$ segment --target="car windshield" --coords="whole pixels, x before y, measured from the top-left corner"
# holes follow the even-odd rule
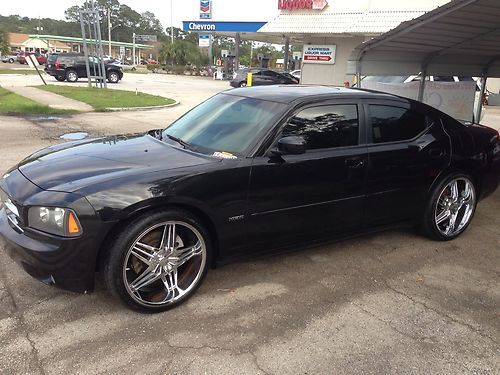
[[[288,107],[284,104],[256,99],[225,94],[218,94],[191,110],[163,131],[163,138],[175,138],[196,151],[207,154],[214,154],[227,153],[235,155],[243,155],[248,148],[264,133],[268,131],[274,124],[276,120]]]

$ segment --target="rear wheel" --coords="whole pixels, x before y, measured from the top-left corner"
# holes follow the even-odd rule
[[[187,212],[180,210],[168,210],[142,216],[130,223],[116,239],[113,243],[104,262],[104,277],[108,290],[119,298],[132,309],[143,312],[152,313],[164,311],[174,307],[182,303],[192,296],[205,277],[211,262],[211,248],[209,236],[202,223],[196,218]]]
[[[68,70],[66,73],[66,80],[69,82],[77,82],[78,78],[78,75],[76,71],[72,70]]]
[[[9,58],[9,63],[12,63],[10,64],[14,63],[14,59],[13,58]]]
[[[477,202],[477,195],[475,187],[471,177],[462,173],[455,173],[446,177],[440,181],[433,190],[424,215],[423,224],[423,228],[426,234],[430,237],[437,240],[451,240],[463,233],[472,220],[475,210]]]
[[[55,79],[60,82],[61,82],[65,81],[66,77],[60,76],[55,76]]]
[[[241,83],[240,81],[239,87],[246,87],[247,86],[247,82],[246,81],[242,81]]]

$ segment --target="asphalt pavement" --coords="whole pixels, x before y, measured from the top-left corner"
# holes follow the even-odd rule
[[[88,295],[73,294],[43,285],[29,276],[8,258],[0,244],[0,374],[110,373],[114,374],[391,374],[500,374],[500,257],[500,190],[479,205],[471,226],[459,239],[449,242],[433,242],[410,230],[392,230],[282,255],[232,264],[211,271],[197,294],[185,304],[171,311],[156,315],[142,315],[128,310],[112,298],[99,283],[95,293]],[[227,82],[214,82],[205,78],[140,75],[117,86],[170,97],[182,101],[180,106],[144,112],[90,113],[67,117],[41,117],[21,118],[0,116],[0,174],[34,150],[60,141],[59,135],[71,131],[86,131],[91,135],[135,132],[164,126],[200,101],[228,87]],[[489,107],[485,121],[499,128],[500,110]],[[22,85],[15,76],[0,77],[0,84]],[[21,78],[29,85],[35,77]]]

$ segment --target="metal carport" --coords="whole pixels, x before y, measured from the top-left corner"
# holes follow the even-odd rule
[[[422,100],[425,87],[425,76],[434,75],[482,77],[482,98],[485,90],[487,77],[500,77],[500,0],[454,0],[419,17],[403,23],[394,29],[359,45],[352,52],[348,62],[348,74],[356,74],[358,86],[362,75],[412,75],[420,72],[422,76],[418,99]],[[479,120],[482,106],[479,105],[476,115]]]

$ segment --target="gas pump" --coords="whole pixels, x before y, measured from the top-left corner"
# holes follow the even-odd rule
[[[270,57],[267,55],[262,54],[258,54],[258,56],[257,57],[260,64],[260,68],[265,69],[266,69],[269,67],[269,63]]]
[[[235,61],[236,55],[235,57],[234,51],[224,50],[222,52],[222,71],[223,79],[232,79],[233,75],[235,71]]]

